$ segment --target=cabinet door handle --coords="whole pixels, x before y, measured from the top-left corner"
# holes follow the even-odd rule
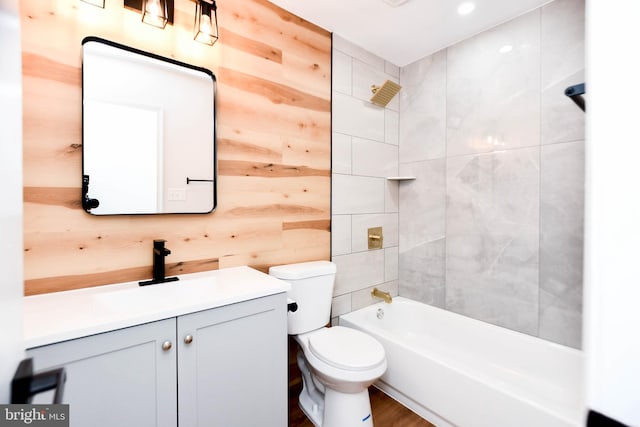
[[[171,341],[167,340],[168,341],[164,341],[162,345],[162,349],[165,351],[169,351],[172,347],[172,345]]]
[[[186,335],[184,338],[184,343],[187,344],[187,345],[192,343],[193,341],[193,336],[191,335]]]

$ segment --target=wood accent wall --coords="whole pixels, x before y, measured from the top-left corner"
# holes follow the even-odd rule
[[[266,271],[270,265],[330,258],[331,64],[331,34],[263,0],[238,0],[218,1],[219,41],[211,47],[193,41],[192,33],[195,5],[191,0],[176,0],[175,24],[160,30],[140,22],[140,13],[123,8],[123,0],[107,0],[105,10],[76,0],[21,0],[24,140],[24,238],[25,294],[28,295],[151,278],[152,239],[165,238],[172,253],[167,259],[168,275],[246,265]],[[199,215],[113,216],[94,217],[81,209],[81,40],[90,34],[213,70],[217,78],[218,207],[213,214]]]

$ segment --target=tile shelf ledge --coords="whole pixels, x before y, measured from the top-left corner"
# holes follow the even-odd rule
[[[385,178],[389,181],[407,181],[414,180],[417,178],[414,176],[390,176]]]

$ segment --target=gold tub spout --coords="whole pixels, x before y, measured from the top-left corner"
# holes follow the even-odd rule
[[[390,293],[382,291],[377,288],[374,288],[371,292],[371,296],[383,299],[385,302],[390,304],[392,301],[392,297]]]

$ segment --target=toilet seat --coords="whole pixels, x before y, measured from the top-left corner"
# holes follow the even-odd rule
[[[338,326],[330,328],[324,328],[312,334],[308,338],[308,344],[309,350],[313,355],[326,364],[339,369],[350,371],[363,371],[370,370],[379,366],[386,361],[384,348],[377,340],[362,332],[354,329]]]

